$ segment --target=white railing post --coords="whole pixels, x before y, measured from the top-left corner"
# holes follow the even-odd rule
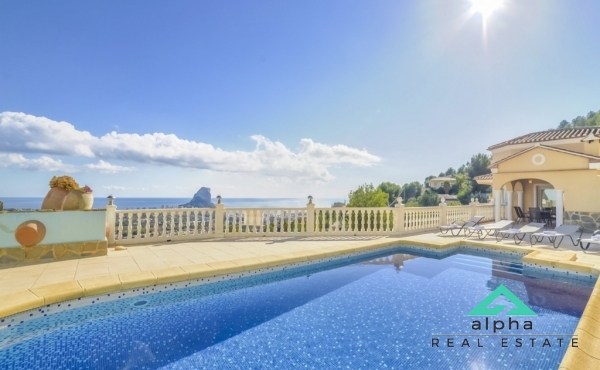
[[[470,218],[472,218],[476,216],[478,216],[477,213],[477,207],[476,209],[477,203],[475,202],[475,198],[471,198],[470,207]]]
[[[224,206],[221,202],[222,197],[219,194],[217,197],[217,203],[215,206],[215,236],[224,236]]]
[[[448,224],[447,219],[447,204],[446,204],[444,199],[442,198],[440,205],[439,203],[440,211],[440,218],[439,222],[441,224],[437,226],[443,226]]]
[[[405,225],[404,221],[405,215],[405,206],[402,202],[402,198],[398,196],[394,211],[394,226],[393,231],[396,233],[403,233],[405,230]]]
[[[107,241],[108,245],[112,245],[116,244],[115,237],[116,212],[116,205],[114,205],[114,198],[111,194],[107,197],[108,201],[108,205],[106,207],[106,233]]]
[[[315,207],[314,203],[312,203],[313,198],[312,196],[308,196],[307,213],[307,221],[306,230],[307,234],[311,235],[314,234],[315,230]]]

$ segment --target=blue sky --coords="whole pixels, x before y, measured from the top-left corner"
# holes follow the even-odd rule
[[[598,1],[506,0],[486,19],[485,38],[482,15],[474,12],[470,0],[347,1],[136,1],[0,3],[0,196],[44,196],[51,176],[67,173],[93,188],[97,196],[190,196],[202,185],[226,197],[344,197],[361,183],[421,181],[428,175],[459,166],[492,144],[526,133],[556,127],[560,121],[600,109],[599,45],[600,25],[594,17],[600,10]]]

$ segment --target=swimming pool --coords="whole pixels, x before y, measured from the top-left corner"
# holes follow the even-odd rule
[[[566,350],[567,336],[573,333],[591,292],[592,285],[558,279],[549,280],[524,276],[518,259],[454,254],[441,259],[422,257],[407,253],[402,247],[344,262],[336,261],[160,292],[116,299],[106,302],[99,300],[91,305],[19,321],[3,320],[0,330],[0,369],[273,369],[299,368],[320,369],[415,369],[438,368],[508,369],[512,368],[541,369],[557,368]],[[468,316],[469,312],[499,286],[505,286],[538,316],[512,317],[520,322],[520,329],[473,330],[473,320],[485,321],[484,317]],[[488,319],[509,322],[506,314],[514,305],[502,296],[494,303],[508,306],[502,314]],[[523,329],[523,322],[531,320],[532,330]],[[522,338],[525,345],[516,348],[516,338]],[[561,335],[566,338],[560,347],[555,340]],[[527,344],[534,334],[538,341],[532,345]],[[503,337],[507,337],[507,348],[501,347]],[[543,340],[549,338],[552,345],[544,347]],[[439,346],[431,346],[436,337]],[[447,346],[450,336],[454,346]],[[469,346],[460,346],[468,339]]]

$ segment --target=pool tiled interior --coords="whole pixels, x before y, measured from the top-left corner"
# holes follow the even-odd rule
[[[372,252],[396,245],[409,245],[426,252],[437,254],[460,248],[521,255],[524,266],[559,274],[570,274],[582,279],[596,279],[600,271],[600,250],[582,251],[566,241],[557,250],[546,244],[531,246],[525,242],[518,246],[510,241],[495,242],[493,238],[483,241],[458,237],[442,237],[435,234],[423,234],[407,237],[359,237],[265,238],[208,241],[131,246],[124,250],[109,249],[108,255],[62,261],[39,263],[20,263],[0,265],[0,317],[5,317],[36,308],[39,313],[42,307],[99,295],[137,290],[140,295],[146,290],[178,282],[192,281],[196,279],[213,279],[221,276],[259,271],[270,268],[281,268],[289,264],[307,263],[344,255]],[[583,338],[580,347],[568,349],[561,365],[562,369],[600,368],[600,288],[597,284],[575,332]]]

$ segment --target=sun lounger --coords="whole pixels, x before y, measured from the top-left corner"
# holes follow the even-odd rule
[[[583,250],[587,250],[589,248],[590,244],[600,244],[600,230],[596,230],[592,235],[591,238],[585,239],[578,239],[577,242],[579,245]],[[584,244],[586,244],[585,248]]]
[[[511,229],[498,231],[496,234],[496,241],[498,242],[504,239],[512,237],[517,245],[525,238],[527,234],[537,233],[538,232],[545,227],[545,223],[530,223],[518,229]]]
[[[574,246],[576,246],[581,238],[583,232],[583,228],[579,226],[575,225],[562,225],[551,231],[545,231],[531,234],[530,239],[532,246],[540,242],[546,237],[552,244],[554,248],[558,248],[565,237],[569,237]],[[572,238],[575,233],[579,232],[579,237],[575,240]]]
[[[470,237],[474,234],[477,234],[478,239],[483,240],[489,235],[495,236],[497,232],[508,228],[515,223],[514,221],[502,220],[495,223],[487,225],[477,225],[473,227],[469,227],[465,228],[465,237]]]
[[[473,216],[469,221],[461,223],[462,222],[454,223],[449,225],[441,226],[439,228],[441,234],[447,234],[449,231],[451,235],[456,236],[460,235],[460,232],[464,230],[469,227],[473,227],[475,226],[484,219],[484,216]]]

